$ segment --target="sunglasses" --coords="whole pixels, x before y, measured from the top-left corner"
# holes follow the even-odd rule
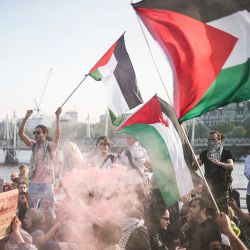
[[[40,131],[33,131],[33,135],[39,135],[43,132]]]
[[[160,218],[166,221],[169,221],[171,219],[168,217],[162,217]]]

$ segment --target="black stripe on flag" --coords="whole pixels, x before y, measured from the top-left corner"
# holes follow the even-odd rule
[[[138,8],[161,9],[177,12],[188,16],[203,22],[206,23],[232,14],[238,11],[245,10],[250,11],[250,0],[145,0],[138,3],[133,4],[133,7]]]
[[[116,47],[114,53],[114,55],[117,61],[117,65],[114,71],[114,74],[123,95],[128,105],[129,109],[131,109],[137,106],[142,103],[142,98],[137,85],[136,76],[130,59],[126,49],[124,40],[124,36],[122,36],[119,41],[119,42]]]

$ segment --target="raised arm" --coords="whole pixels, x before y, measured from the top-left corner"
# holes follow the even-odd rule
[[[23,142],[28,146],[30,145],[30,141],[31,141],[29,137],[25,134],[25,131],[24,133],[26,123],[29,118],[33,113],[33,111],[31,110],[27,110],[25,117],[23,119],[19,128],[18,134]]]
[[[229,202],[229,204],[232,208],[236,214],[239,218],[242,223],[250,223],[250,215],[247,214],[242,211],[237,205],[235,200],[234,199],[230,199]]]
[[[55,115],[56,113],[56,123],[55,136],[54,140],[56,144],[58,144],[61,132],[60,119],[60,115],[62,111],[62,108],[60,107],[56,110]]]
[[[221,212],[219,213],[217,213],[216,219],[222,233],[223,233],[227,236],[228,236],[231,246],[233,250],[247,250],[247,249],[243,243],[235,234],[231,226],[231,223],[229,217],[225,214]]]
[[[17,244],[19,250],[37,250],[36,246],[32,244],[28,243],[26,243],[20,231],[21,223],[17,216],[15,216],[12,221],[11,227],[12,233],[12,237]]]

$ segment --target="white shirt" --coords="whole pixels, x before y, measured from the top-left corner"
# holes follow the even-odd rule
[[[145,148],[142,147],[138,141],[133,144],[133,145],[128,147],[129,152],[130,150],[132,160],[134,164],[139,170],[143,175],[145,168],[144,164],[147,160],[149,163],[149,157]],[[117,161],[117,163],[128,167],[132,167],[129,162],[128,158],[126,155],[126,150],[124,150],[118,158]]]
[[[247,195],[250,195],[250,155],[247,155],[246,159],[245,160],[245,165],[244,174],[249,181],[248,183],[247,190]]]

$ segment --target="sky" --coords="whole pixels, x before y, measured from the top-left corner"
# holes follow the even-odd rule
[[[156,93],[166,101],[168,97],[154,65],[136,15],[130,4],[130,0],[70,0],[0,0],[0,85],[1,89],[0,106],[0,119],[4,119],[7,115],[12,116],[14,111],[19,118],[24,116],[27,109],[35,109],[35,99],[39,102],[43,92],[50,69],[52,69],[44,97],[41,101],[41,114],[53,115],[56,110],[64,101],[94,65],[125,30],[126,47],[135,70],[140,91],[145,102]],[[99,120],[99,115],[104,114],[107,108],[102,82],[97,82],[88,77],[63,107],[63,111],[78,110],[79,120],[85,122],[89,113],[93,122]],[[165,57],[156,43],[144,28],[147,37],[165,86],[171,97],[172,93],[172,76],[170,68]]]

